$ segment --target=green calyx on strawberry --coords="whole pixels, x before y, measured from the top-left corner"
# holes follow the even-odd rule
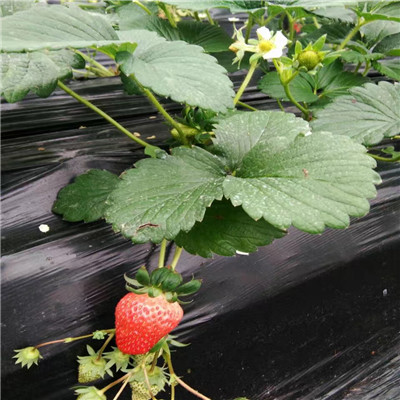
[[[17,354],[12,357],[17,359],[18,360],[14,363],[16,364],[21,363],[21,366],[24,367],[26,366],[28,370],[33,364],[37,365],[39,360],[39,359],[43,358],[40,353],[38,349],[35,347],[30,346],[22,349],[14,350]]]
[[[99,353],[94,351],[92,347],[87,346],[88,356],[79,356],[78,359],[79,364],[78,375],[78,382],[83,383],[87,383],[95,381],[99,379],[103,378],[106,373],[111,376],[113,376],[112,372],[107,364],[107,360],[103,357],[99,357]]]
[[[79,387],[75,389],[75,394],[78,395],[77,400],[106,400],[106,396],[102,393],[102,391],[93,386],[88,386],[90,387]]]
[[[147,366],[146,369],[148,377],[148,383],[146,382],[146,378],[143,369],[141,369],[136,373],[132,375],[129,382],[132,392],[132,400],[148,400],[152,398],[149,392],[149,385],[151,390],[152,395],[155,396],[161,391],[163,391],[167,380],[164,370],[156,366],[152,371],[150,366]]]
[[[163,294],[168,302],[177,302],[184,304],[179,298],[181,296],[185,296],[190,295],[198,291],[201,285],[201,280],[192,279],[191,281],[184,283],[181,275],[175,271],[167,267],[159,268],[153,271],[150,275],[143,265],[136,274],[134,279],[124,276],[127,283],[126,289],[137,294],[146,294],[150,297],[154,298]]]
[[[106,352],[104,354],[104,359],[108,361],[106,365],[107,370],[115,365],[116,371],[122,370],[126,370],[128,367],[130,363],[131,357],[131,355],[127,354],[124,353],[117,348],[112,346],[113,350],[114,351]]]

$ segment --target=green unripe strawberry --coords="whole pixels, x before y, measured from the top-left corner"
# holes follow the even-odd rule
[[[100,390],[93,386],[89,386],[91,387],[87,387],[77,388],[74,393],[78,395],[77,400],[107,400],[106,397]]]
[[[104,378],[105,372],[112,376],[112,372],[108,369],[107,360],[102,357],[99,357],[97,353],[89,346],[86,347],[90,356],[82,356],[78,357],[79,366],[78,371],[78,382],[83,383],[87,383],[95,381],[99,379]]]
[[[142,382],[134,381],[130,383],[130,384],[132,395],[132,400],[147,400],[151,399],[151,397],[146,383]],[[151,391],[154,397],[155,396],[160,392],[160,390],[157,385],[151,385]]]
[[[309,71],[313,70],[320,62],[321,58],[317,51],[311,50],[307,50],[302,52],[298,55],[298,59],[299,65],[300,67],[304,67]]]
[[[131,356],[132,359],[135,366],[137,366],[141,364],[146,357],[146,364],[150,364],[153,362],[155,355],[154,353],[146,353],[144,354],[140,354]]]
[[[134,374],[131,378],[129,383],[132,391],[132,400],[147,400],[151,399],[148,386],[146,380],[143,370],[141,370]],[[160,391],[164,390],[165,385],[167,380],[163,369],[156,367],[151,372],[151,366],[147,366],[146,369],[148,377],[151,392],[155,397]]]
[[[38,349],[34,347],[30,346],[22,349],[16,350],[15,351],[17,354],[12,358],[17,358],[16,364],[21,363],[22,368],[23,367],[25,366],[29,369],[33,364],[37,365],[40,358],[41,359],[42,357]]]

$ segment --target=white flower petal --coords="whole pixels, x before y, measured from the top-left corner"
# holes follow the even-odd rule
[[[281,31],[277,31],[273,38],[272,39],[273,43],[277,46],[276,47],[284,48],[287,45],[288,41],[288,39],[283,35]]]
[[[275,48],[266,53],[264,55],[263,53],[263,58],[266,59],[270,59],[279,58],[281,57],[283,53],[282,48]]]
[[[272,35],[271,31],[267,28],[266,27],[262,27],[257,29],[257,33],[259,40],[270,40],[272,36]]]

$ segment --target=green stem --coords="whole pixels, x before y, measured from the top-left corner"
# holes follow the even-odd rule
[[[295,34],[294,25],[294,20],[292,16],[291,16],[289,11],[285,10],[286,15],[288,19],[289,27],[289,40],[292,41],[293,41]]]
[[[110,333],[107,339],[104,343],[103,345],[100,349],[97,356],[96,360],[99,361],[104,351],[114,336],[115,335],[114,333]]]
[[[285,110],[280,100],[278,99],[277,98],[277,102],[280,109],[285,112]]]
[[[153,394],[152,392],[150,383],[146,367],[144,364],[143,367],[142,367],[145,379],[145,380],[149,394],[150,395],[152,400],[157,400]]]
[[[157,364],[157,363],[159,356],[159,351],[157,351],[154,355],[154,356],[151,367],[149,372],[152,373],[154,370]]]
[[[182,253],[183,248],[178,246],[176,246],[175,252],[171,265],[171,269],[174,271],[178,263],[180,257]]]
[[[250,66],[250,67],[247,74],[238,91],[234,99],[234,105],[236,105],[240,99],[242,95],[249,83],[258,65],[258,62],[253,62]]]
[[[392,158],[388,158],[376,155],[371,153],[366,153],[373,158],[378,161],[389,162],[399,162],[400,160],[400,156]]]
[[[355,74],[357,74],[362,64],[362,62],[359,62],[356,66],[353,72]]]
[[[254,107],[246,103],[239,101],[237,101],[237,105],[239,105],[243,107],[253,111],[257,111],[258,110]]]
[[[216,24],[212,17],[211,16],[209,11],[207,9],[205,12],[207,16],[207,18],[210,24],[212,25],[216,25]]]
[[[264,24],[262,25],[266,26],[269,22],[280,14],[282,13],[279,13],[274,15],[269,16],[264,20]]]
[[[129,376],[124,380],[123,384],[117,393],[114,397],[113,400],[118,400],[118,399],[129,382],[130,378]]]
[[[91,76],[92,77],[96,77],[96,74],[93,73],[87,70],[83,71],[72,68],[73,73],[75,74],[79,74],[83,75],[87,78]]]
[[[37,348],[35,349],[42,347],[53,344],[62,343],[69,343],[75,341],[93,337],[93,333],[85,335],[76,337],[70,337],[51,341],[42,343],[33,347]],[[115,330],[116,329],[108,329],[106,330],[101,330],[102,332],[107,333],[114,334]]]
[[[131,139],[142,146],[146,148],[157,148],[157,146],[150,145],[150,144],[142,140],[135,136],[130,132],[111,117],[100,109],[87,100],[78,95],[78,94],[65,85],[60,81],[58,81],[58,86],[68,94],[101,116],[110,123]]]
[[[157,109],[163,116],[170,125],[174,128],[175,128],[179,135],[179,137],[181,141],[184,145],[188,145],[187,139],[180,126],[179,125],[168,113],[158,101],[151,91],[145,88],[142,89],[144,93],[154,105]]]
[[[109,71],[107,71],[111,73],[111,75],[107,73],[106,75],[104,72],[104,71],[98,68],[93,66],[88,65],[84,68],[86,68],[86,70],[94,74],[95,76],[103,78],[104,77],[116,76],[113,74]]]
[[[248,43],[248,41],[250,38],[252,28],[254,24],[254,22],[252,14],[249,14],[248,18],[248,22],[246,28],[245,38],[245,42]]]
[[[291,92],[289,87],[289,83],[283,85],[285,93],[288,98],[304,115],[306,120],[310,119],[309,118],[309,111],[296,101]]]
[[[201,20],[199,16],[199,13],[196,11],[194,11],[193,15],[195,19],[197,22],[201,22]]]
[[[171,392],[171,396],[170,400],[175,400],[175,385],[171,385],[171,390],[170,388]]]
[[[139,1],[135,0],[132,2],[137,5],[144,10],[147,14],[151,15],[152,14],[150,10],[144,5]]]
[[[159,2],[158,1],[158,6],[163,10],[170,24],[173,28],[177,28],[177,26],[176,22],[170,12],[167,5],[163,4]]]
[[[135,75],[129,75],[153,104],[156,108],[163,116],[168,123],[174,128],[175,128],[179,135],[179,137],[182,143],[186,145],[188,144],[186,136],[177,122],[172,118],[153,94],[150,90],[141,85],[139,81],[133,76]]]
[[[367,23],[363,18],[360,18],[357,23],[355,27],[353,28],[342,42],[337,49],[337,50],[341,50],[344,49],[348,42],[354,37],[361,27]]]
[[[158,268],[160,268],[164,267],[165,263],[165,256],[166,252],[167,240],[165,239],[163,239],[161,243],[160,252],[158,263]]]
[[[362,76],[364,76],[365,77],[368,73],[371,67],[371,65],[369,61],[370,60],[367,60],[365,66],[365,68],[362,74]]]
[[[321,26],[318,22],[316,17],[315,16],[311,19],[313,19],[314,26],[318,29],[322,28],[321,27]]]
[[[131,373],[132,372],[128,373],[116,380],[112,382],[108,385],[104,387],[101,391],[102,394],[106,392],[108,390],[126,379],[128,379],[131,374]]]
[[[199,392],[193,388],[191,387],[183,381],[176,375],[174,377],[177,382],[188,391],[203,400],[212,400]]]
[[[90,64],[97,68],[100,72],[101,70],[103,74],[103,76],[107,76],[110,77],[115,75],[101,64],[89,56],[78,50],[74,49],[74,52],[79,55],[86,61]]]

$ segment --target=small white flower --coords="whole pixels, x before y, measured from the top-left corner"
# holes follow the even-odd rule
[[[257,29],[257,35],[259,40],[257,47],[257,53],[262,54],[263,59],[269,59],[280,58],[283,54],[283,50],[286,46],[289,40],[283,35],[281,31],[277,31],[274,35],[274,32],[265,27],[260,27],[262,28]]]
[[[39,230],[43,233],[46,233],[50,231],[50,227],[46,224],[42,224],[39,226]]]

